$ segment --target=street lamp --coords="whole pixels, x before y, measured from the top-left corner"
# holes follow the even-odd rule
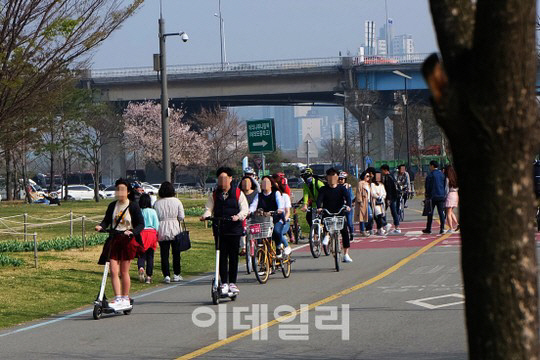
[[[409,138],[408,116],[408,107],[407,86],[407,80],[411,80],[413,78],[412,77],[398,70],[393,70],[393,74],[404,78],[404,86],[405,94],[403,95],[403,99],[405,110],[406,133],[407,149],[407,168],[411,167],[410,166],[410,159]]]
[[[223,72],[224,68],[224,64],[226,61],[225,39],[224,28],[224,20],[222,16],[221,7],[221,0],[219,0],[218,7],[219,11],[218,13],[214,13],[214,16],[218,18],[220,21],[220,41],[221,63],[221,69]]]
[[[161,111],[162,133],[162,152],[164,176],[165,181],[171,181],[171,169],[169,129],[169,102],[167,84],[166,51],[165,41],[167,36],[180,36],[183,42],[187,42],[189,39],[188,35],[184,32],[172,33],[165,33],[165,22],[162,15],[162,4],[160,0],[160,17],[158,21],[159,29],[158,35],[159,39],[159,70],[161,74]]]
[[[346,99],[348,96],[344,94],[340,93],[334,93],[333,95],[337,97],[342,97],[343,99],[343,106],[344,126],[344,171],[348,172],[349,168],[348,157],[347,136],[347,127],[346,106]]]

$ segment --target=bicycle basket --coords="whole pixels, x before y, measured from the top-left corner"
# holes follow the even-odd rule
[[[345,217],[343,216],[336,216],[334,217],[330,217],[324,218],[324,224],[327,230],[332,232],[335,231],[339,231],[343,229],[344,225],[344,221]]]
[[[258,239],[267,238],[272,236],[273,228],[273,223],[272,218],[262,217],[254,217],[248,221],[247,228],[250,235],[252,239]]]

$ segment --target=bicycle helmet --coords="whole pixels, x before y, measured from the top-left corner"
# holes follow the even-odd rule
[[[306,169],[302,170],[301,175],[302,178],[311,177],[315,174],[311,168],[304,168]]]
[[[244,174],[247,175],[254,175],[255,173],[255,172],[253,168],[248,166],[244,170]]]

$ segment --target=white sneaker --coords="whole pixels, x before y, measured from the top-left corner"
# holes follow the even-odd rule
[[[394,229],[394,230],[389,233],[393,235],[401,234],[401,230],[399,229]]]
[[[384,236],[385,234],[383,230],[384,229],[378,229],[376,234],[379,236]]]
[[[173,280],[171,281],[176,282],[183,281],[183,277],[180,275],[176,275],[176,273],[173,277]]]
[[[387,233],[389,232],[392,226],[390,226],[392,225],[387,223],[383,228]]]
[[[284,254],[287,256],[291,254],[292,250],[290,246],[287,246],[284,250]]]
[[[445,232],[448,234],[453,234],[454,232],[454,230],[450,229]]]
[[[110,308],[117,312],[123,310],[125,307],[126,309],[126,303],[123,299],[119,297],[115,297],[112,301],[108,303]],[[129,299],[127,304],[129,305]]]
[[[234,294],[238,294],[239,292],[239,290],[237,286],[233,283],[232,282],[229,286],[230,291]]]
[[[224,295],[228,294],[229,290],[229,288],[228,284],[222,284],[221,287],[221,293]]]
[[[343,262],[345,263],[349,263],[353,262],[353,261],[349,255],[347,254],[343,256]]]
[[[171,281],[170,276],[165,276],[164,279],[164,283],[169,284]]]
[[[376,233],[377,232],[373,229],[369,231],[370,233],[370,235],[375,235]]]
[[[330,238],[328,234],[324,236],[322,243],[325,246],[327,246],[329,243]]]
[[[139,279],[141,283],[144,283],[145,281],[145,272],[144,268],[140,267],[142,268],[139,268]]]

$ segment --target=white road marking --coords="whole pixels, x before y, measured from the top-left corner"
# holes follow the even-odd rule
[[[422,307],[432,310],[455,305],[459,305],[464,304],[464,295],[455,293],[451,294],[444,295],[413,300],[405,301],[408,303]],[[457,298],[462,300],[436,305],[428,303],[428,301],[440,299],[444,298]]]

